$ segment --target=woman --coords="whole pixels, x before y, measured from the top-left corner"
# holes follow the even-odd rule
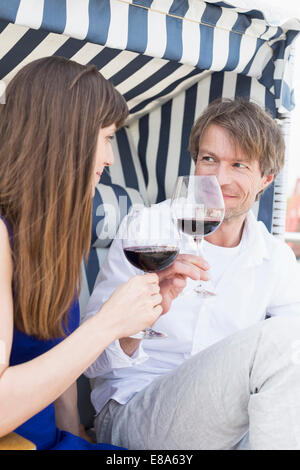
[[[76,379],[113,340],[131,335],[156,321],[162,311],[157,274],[136,276],[116,290],[97,315],[79,326],[78,296],[80,291],[80,274],[83,257],[87,257],[90,247],[92,207],[92,197],[102,171],[113,162],[110,140],[115,132],[124,122],[128,112],[125,101],[109,82],[104,79],[94,66],[83,66],[59,57],[51,57],[37,60],[25,66],[8,85],[5,104],[0,107],[0,339],[4,357],[0,357],[0,437],[13,430],[34,442],[38,449],[86,449],[113,448],[105,445],[93,445],[80,438],[76,406]]]

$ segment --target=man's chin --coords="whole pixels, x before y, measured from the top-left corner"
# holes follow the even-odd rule
[[[241,210],[235,209],[226,209],[225,213],[224,220],[225,221],[237,218],[246,217],[246,216],[248,212],[248,208],[247,210],[243,209],[245,210],[239,209]]]

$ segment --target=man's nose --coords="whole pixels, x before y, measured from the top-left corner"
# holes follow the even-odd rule
[[[218,167],[216,174],[216,176],[220,186],[227,185],[231,183],[232,181],[232,176],[231,167],[228,167],[230,166],[220,164]]]

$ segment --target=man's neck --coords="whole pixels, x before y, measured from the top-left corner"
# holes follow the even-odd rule
[[[224,220],[219,228],[213,233],[205,237],[205,240],[212,244],[223,247],[234,247],[239,245],[242,236],[246,214],[241,215],[243,216],[236,217],[232,217]]]

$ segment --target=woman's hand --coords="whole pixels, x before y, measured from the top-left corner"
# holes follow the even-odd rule
[[[162,314],[167,313],[170,308],[172,302],[186,286],[186,279],[188,277],[194,280],[202,280],[206,281],[209,280],[209,275],[205,272],[210,269],[208,263],[201,257],[188,254],[180,254],[171,266],[157,273],[159,278],[160,292],[162,296],[162,300],[161,304],[162,308]]]
[[[99,312],[101,315],[108,315],[112,323],[112,327],[116,333],[115,339],[127,337],[137,333],[146,327],[154,324],[163,311],[161,305],[162,299],[160,292],[159,279],[157,274],[151,273],[152,274],[138,275],[133,277],[125,283],[117,287],[109,299],[103,305]]]

